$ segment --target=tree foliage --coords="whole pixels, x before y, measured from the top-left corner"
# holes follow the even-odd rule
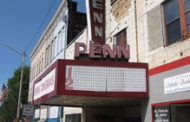
[[[8,93],[4,99],[2,104],[0,108],[0,114],[1,114],[0,118],[0,122],[12,122],[16,117],[17,110],[17,106],[19,90],[20,80],[21,68],[19,68],[14,71],[14,76],[12,78],[8,79],[8,83],[7,85],[8,89]],[[23,104],[27,104],[28,96],[29,79],[29,76],[30,68],[27,66],[24,67],[23,82],[22,88],[21,103]]]

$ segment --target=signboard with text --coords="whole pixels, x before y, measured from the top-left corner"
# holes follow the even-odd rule
[[[153,113],[154,117],[154,122],[170,122],[170,110],[169,105],[163,105],[159,106],[153,106],[153,110],[154,114]]]
[[[53,91],[54,91],[55,83],[55,73],[56,69],[54,69],[50,72],[37,83],[34,85],[34,100],[35,100]]]
[[[105,36],[105,0],[86,0],[87,19],[88,25],[88,32],[90,42],[92,39],[94,43],[104,44]]]
[[[189,72],[187,73],[186,73],[175,76],[167,78],[164,79],[164,92],[165,94],[169,94],[174,93],[181,92],[185,91],[190,90],[190,72]]]
[[[33,114],[34,107],[31,105],[24,105],[23,108],[22,115],[28,116],[32,116]]]
[[[50,102],[55,99],[64,97],[69,98],[70,96],[75,97],[87,97],[85,96],[92,97],[104,97],[106,98],[111,97],[120,98],[124,97],[129,98],[148,98],[148,64],[144,63],[132,63],[124,62],[102,61],[76,60],[58,60],[51,66],[35,81],[34,86],[34,91],[33,104],[45,102]],[[47,84],[47,80],[50,82],[49,87],[45,87],[41,84]],[[52,108],[52,111],[57,111],[57,108]],[[41,85],[42,86],[48,89],[41,89]],[[65,101],[60,100],[55,101],[58,102]],[[52,117],[55,117],[54,113],[52,113]]]

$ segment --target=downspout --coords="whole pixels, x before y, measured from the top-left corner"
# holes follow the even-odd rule
[[[137,58],[137,62],[139,62],[139,50],[138,37],[138,32],[137,19],[137,11],[136,0],[134,0],[135,16],[135,22],[136,36],[136,48],[137,56],[136,54]]]

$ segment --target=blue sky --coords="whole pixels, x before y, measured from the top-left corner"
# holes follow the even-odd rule
[[[40,30],[31,43],[30,42],[32,39],[35,33],[39,27],[53,2],[53,0],[0,0],[0,43],[2,43],[6,44],[15,49],[21,52],[25,51],[26,49],[26,56],[25,65],[30,65],[30,61],[29,56],[34,47],[38,40],[50,21],[60,4],[62,0],[57,0],[55,1],[51,10],[47,18],[44,22]],[[18,68],[21,64],[22,56],[5,47],[1,45],[0,46],[0,87],[3,82],[7,84],[7,80],[13,76],[14,70]],[[77,10],[81,12],[85,12],[85,0],[72,0],[78,2],[78,5]],[[27,48],[28,46],[29,44],[29,48]]]

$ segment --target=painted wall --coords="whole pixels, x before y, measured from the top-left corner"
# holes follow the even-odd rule
[[[163,7],[162,3],[167,0],[136,0],[137,4],[137,22],[138,34],[139,54],[140,62],[147,62],[149,63],[149,67],[150,69],[179,59],[186,57],[190,55],[190,46],[188,46],[190,43],[190,39],[188,38],[182,41],[179,41],[173,44],[166,46],[164,46],[165,37],[164,32],[165,34],[164,26],[164,22]]]
[[[30,56],[31,60],[31,66],[30,77],[29,90],[28,101],[30,102],[32,101],[33,91],[33,86],[34,82],[38,76],[40,76],[46,69],[49,66],[58,59],[64,59],[65,50],[67,37],[67,30],[68,10],[66,1],[63,1],[57,11],[55,15],[46,29],[40,39]]]
[[[164,79],[179,75],[186,73],[190,73],[190,65],[188,65],[168,71],[153,75],[149,77],[149,91],[150,89],[149,96],[149,100],[142,103],[142,114],[144,114],[145,118],[143,118],[144,122],[150,122],[152,121],[151,104],[160,103],[176,101],[186,100],[190,98],[190,90],[186,91],[173,93],[169,94],[165,94],[164,91]]]
[[[31,101],[32,100],[33,92],[33,87],[34,81],[39,74],[41,74],[44,68],[45,60],[45,49],[46,45],[44,44],[45,45],[41,45],[41,47],[38,52],[38,53],[35,54],[35,57],[37,58],[32,58],[31,61],[30,76],[29,88],[28,101]]]

